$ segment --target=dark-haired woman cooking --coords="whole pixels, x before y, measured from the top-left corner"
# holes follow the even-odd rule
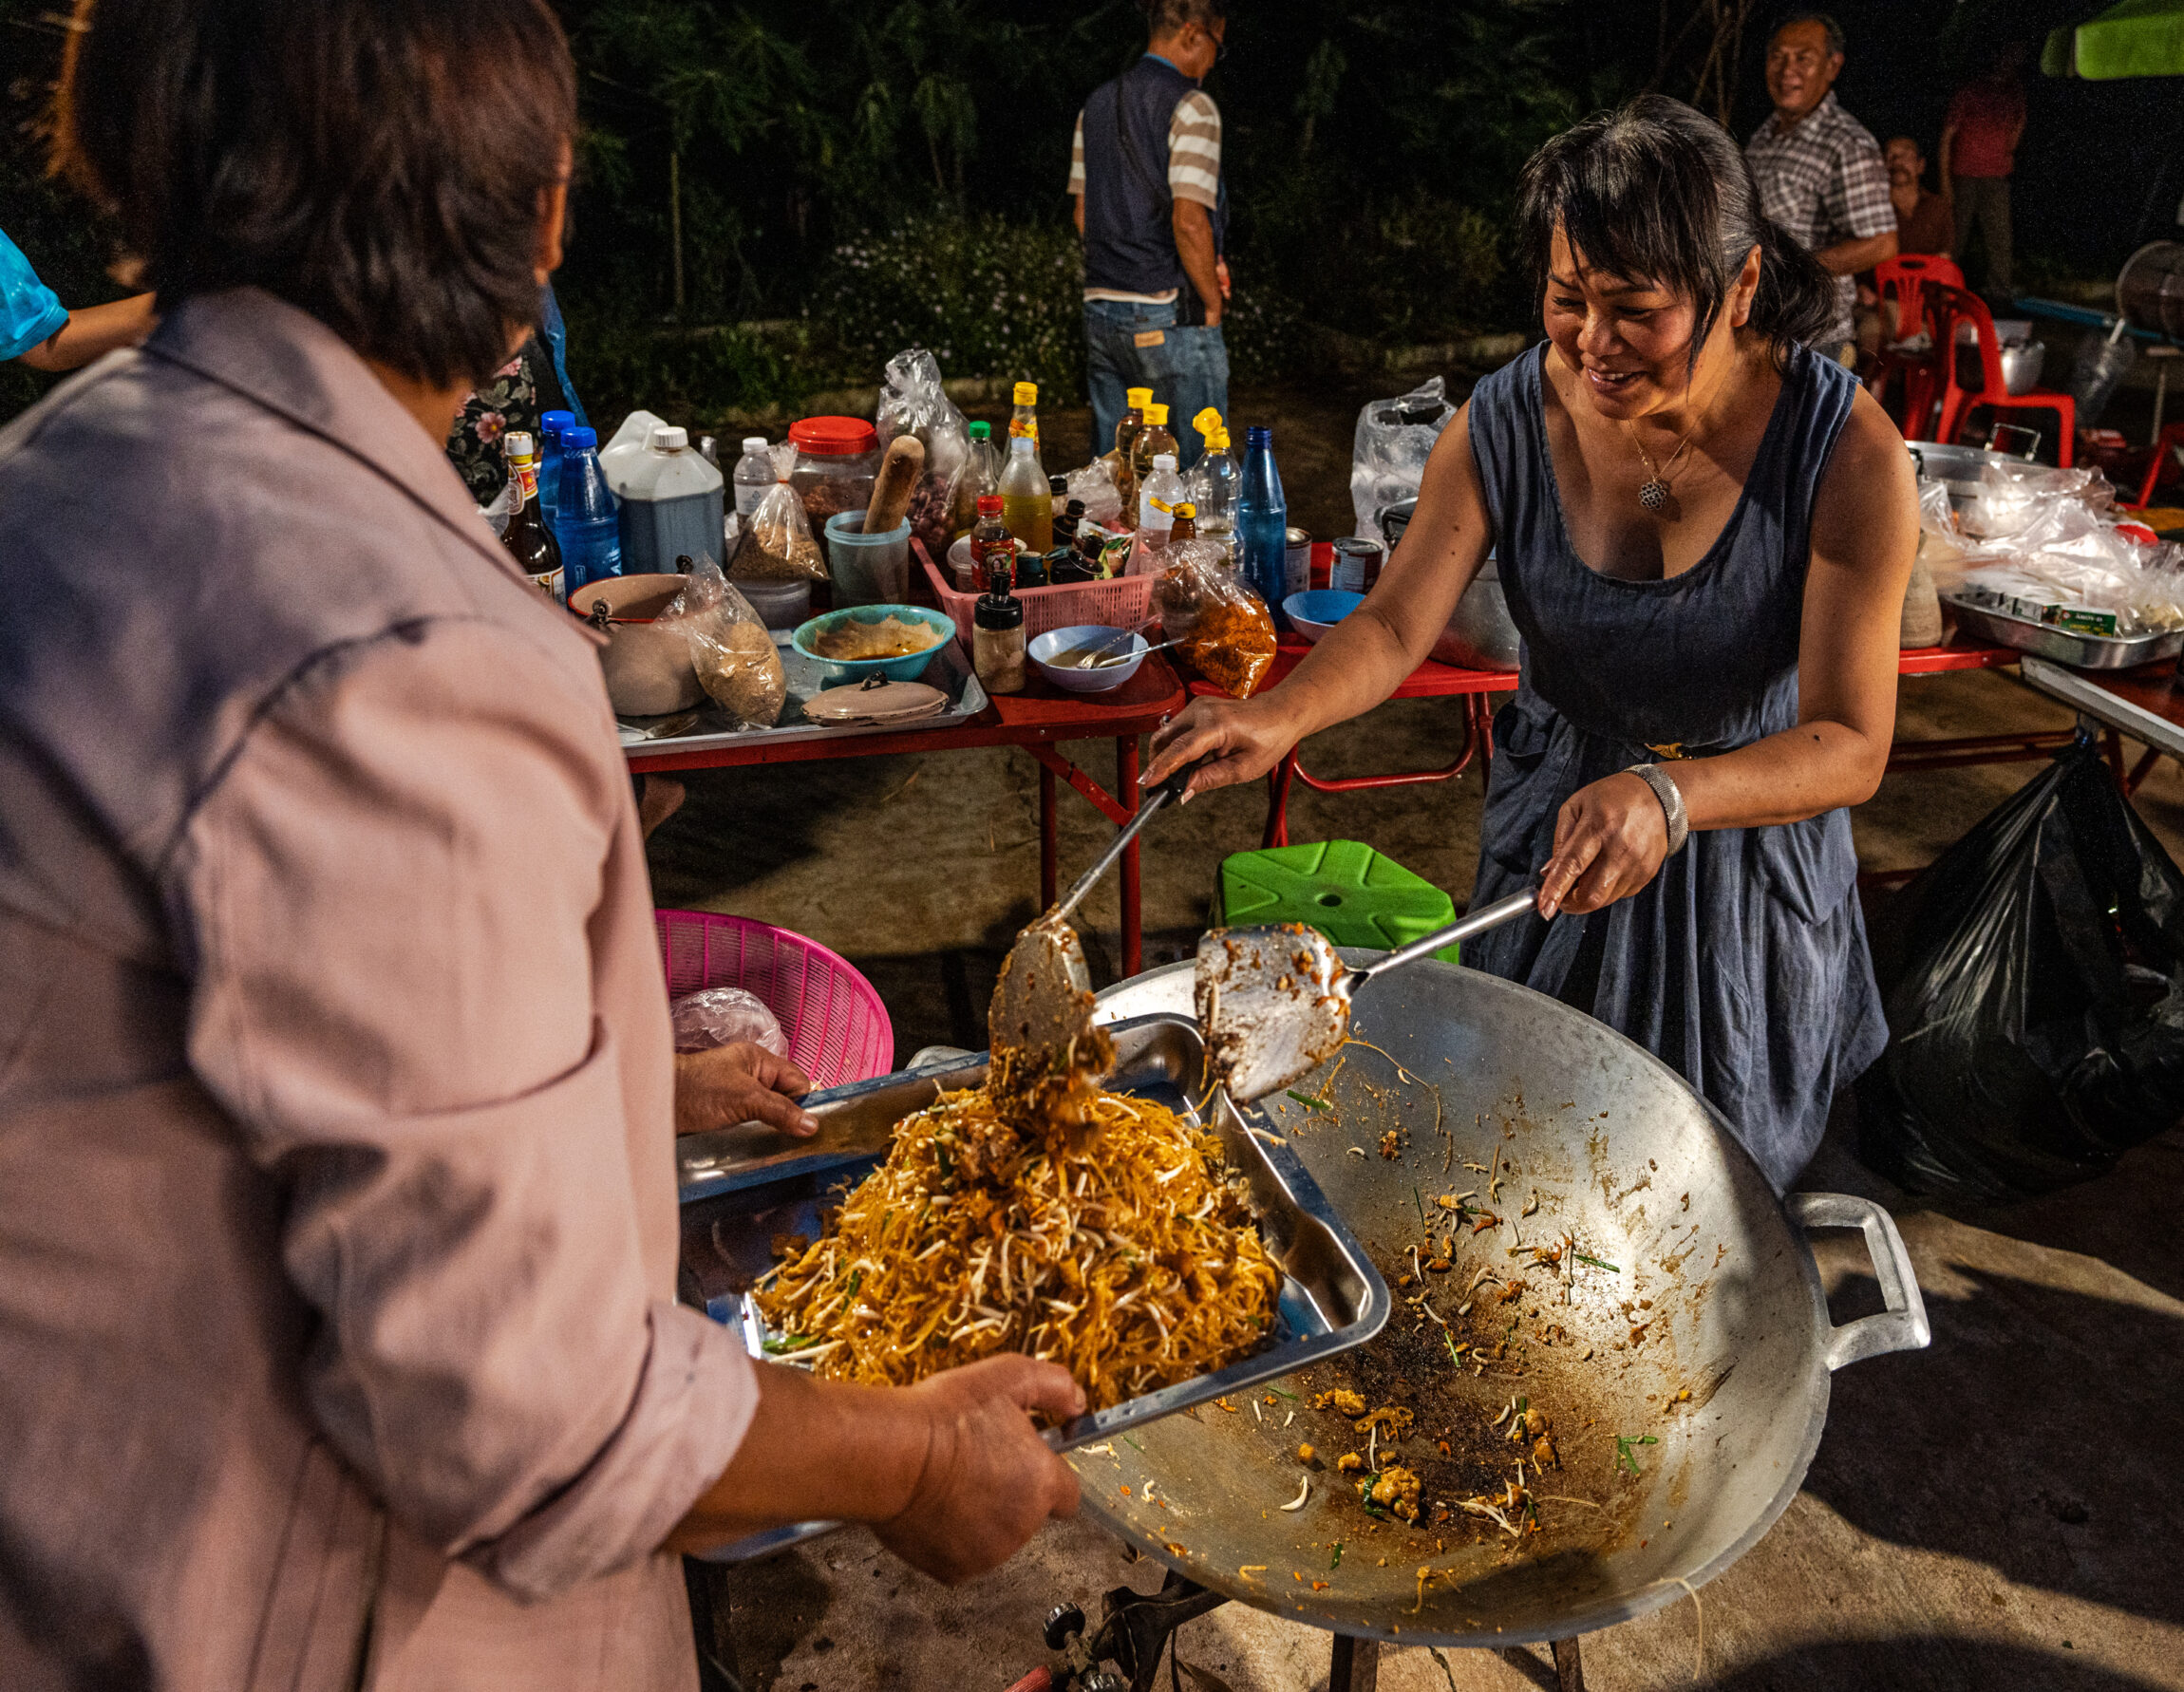
[[[1896,430],[1847,370],[1806,348],[1832,314],[1828,278],[1760,210],[1742,156],[1718,126],[1677,102],[1648,96],[1556,137],[1526,167],[1522,224],[1541,294],[1547,343],[1480,383],[1430,458],[1415,518],[1366,603],[1327,635],[1279,688],[1246,703],[1197,701],[1161,735],[1148,780],[1212,752],[1196,790],[1256,777],[1299,739],[1379,704],[1421,661],[1491,548],[1524,645],[1519,692],[1498,715],[1475,902],[1538,883],[1538,914],[1467,944],[1465,962],[1562,998],[1648,1046],[1719,1106],[1778,1189],[1794,1177],[1817,1145],[1834,1092],[1873,1061],[1886,1038],[1858,906],[1848,810],[1877,788],[1892,735],[1899,611],[1917,536],[1912,475]]]

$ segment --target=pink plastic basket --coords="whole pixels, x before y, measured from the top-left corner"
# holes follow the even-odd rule
[[[1143,576],[1017,590],[1014,596],[1024,605],[1026,640],[1056,629],[1088,625],[1140,630],[1150,619],[1153,576]],[[943,611],[953,619],[966,650],[973,646],[973,615],[978,595],[956,592],[920,543],[917,552]]]
[[[793,1060],[821,1089],[871,1079],[893,1070],[894,1039],[891,1021],[877,991],[855,967],[826,947],[783,929],[731,915],[661,908],[654,912],[670,1000],[713,986],[738,986],[763,1000],[780,1022]]]

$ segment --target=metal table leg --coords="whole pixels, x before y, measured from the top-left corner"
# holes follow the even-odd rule
[[[1376,1692],[1381,1650],[1380,1640],[1337,1634],[1333,1638],[1332,1658],[1328,1692]]]
[[[1585,1692],[1579,1638],[1573,1637],[1552,1642],[1552,1652],[1560,1692]]]

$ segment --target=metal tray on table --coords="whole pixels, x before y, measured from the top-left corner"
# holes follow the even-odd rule
[[[676,714],[691,720],[688,727],[670,734],[659,731],[674,719],[619,718],[620,741],[626,754],[639,755],[847,738],[880,733],[946,728],[977,715],[990,703],[957,638],[947,639],[919,679],[946,693],[949,702],[934,715],[891,724],[831,724],[812,722],[803,715],[804,703],[833,684],[826,679],[827,665],[796,649],[789,630],[771,631],[783,664],[787,696],[775,727],[747,729],[709,699],[691,712]]]
[[[2120,638],[2084,634],[2003,614],[1996,610],[1955,595],[1942,594],[1941,603],[1952,611],[1960,628],[1968,635],[2079,668],[2125,669],[2173,657],[2184,649],[2184,630]]]
[[[1387,1284],[1294,1152],[1255,1109],[1237,1107],[1220,1093],[1205,1116],[1194,1104],[1208,1091],[1200,1033],[1191,1017],[1163,1012],[1112,1024],[1118,1060],[1108,1088],[1151,1099],[1218,1134],[1230,1163],[1242,1174],[1263,1242],[1284,1272],[1274,1334],[1258,1352],[1220,1370],[1078,1418],[1045,1435],[1056,1451],[1073,1450],[1211,1400],[1272,1381],[1366,1343],[1382,1329],[1392,1307]],[[983,1083],[988,1061],[981,1055],[958,1066],[902,1072],[815,1096],[805,1103],[822,1125],[814,1139],[791,1140],[752,1124],[678,1140],[684,1299],[740,1330],[751,1354],[760,1356],[770,1335],[748,1290],[775,1262],[771,1242],[781,1233],[821,1234],[819,1213],[885,1158],[894,1124],[933,1102],[939,1093]],[[836,1523],[804,1523],[752,1536],[711,1553],[715,1560],[740,1561],[828,1532]]]

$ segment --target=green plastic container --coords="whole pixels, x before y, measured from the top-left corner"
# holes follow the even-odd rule
[[[1353,840],[1330,840],[1231,855],[1220,871],[1220,920],[1230,926],[1296,922],[1317,929],[1337,945],[1393,950],[1456,920],[1451,895],[1370,847]],[[1448,963],[1459,963],[1459,947],[1452,945],[1435,954]]]

